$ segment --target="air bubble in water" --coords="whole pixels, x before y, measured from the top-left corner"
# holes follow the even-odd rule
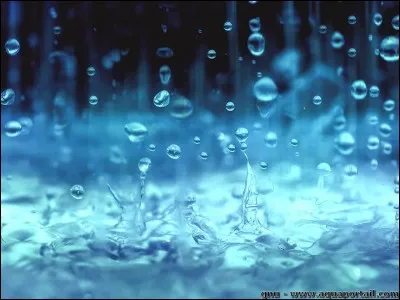
[[[355,48],[350,48],[348,51],[348,55],[350,58],[354,58],[357,54],[357,52]]]
[[[226,106],[226,110],[230,112],[233,111],[234,111],[235,107],[234,103],[232,102],[227,102],[225,108]]]
[[[151,160],[149,158],[145,157],[139,160],[138,165],[139,170],[142,174],[146,174],[150,168],[151,166]]]
[[[346,119],[344,115],[338,115],[334,120],[333,126],[336,131],[340,131],[344,129],[346,126]]]
[[[351,179],[355,178],[358,173],[358,167],[353,164],[347,164],[344,168],[344,173],[347,178],[351,178]]]
[[[278,90],[276,85],[274,81],[269,77],[264,77],[260,79],[254,84],[253,91],[253,93],[257,100],[264,102],[268,102],[276,99],[278,95]]]
[[[12,105],[15,101],[15,94],[14,90],[10,89],[5,89],[1,94],[1,105]]]
[[[327,33],[328,29],[326,25],[320,25],[319,29],[319,33],[324,35],[325,34]]]
[[[207,57],[212,60],[216,58],[216,51],[214,49],[210,49],[207,53]]]
[[[168,91],[164,90],[162,90],[155,95],[153,99],[153,104],[157,107],[164,107],[168,106],[168,105],[170,101],[170,95]]]
[[[352,134],[347,131],[343,131],[339,135],[335,140],[335,146],[338,151],[343,155],[349,155],[354,151],[355,145],[355,140]]]
[[[156,146],[153,144],[149,144],[148,149],[150,150],[148,151],[154,152],[156,150]]]
[[[351,86],[351,94],[355,100],[360,100],[364,99],[367,95],[368,91],[367,86],[364,80],[357,80],[353,82]]]
[[[193,106],[190,100],[186,98],[182,97],[180,97],[171,102],[171,106],[170,115],[175,118],[180,119],[184,119],[189,117],[193,112]]]
[[[265,47],[265,40],[263,35],[259,33],[252,33],[249,37],[247,43],[248,48],[251,54],[255,56],[260,56],[264,53]]]
[[[379,127],[379,132],[382,137],[389,137],[392,131],[392,129],[390,125],[386,123],[382,123]]]
[[[371,86],[369,92],[369,94],[371,98],[375,98],[379,97],[380,92],[379,87],[378,87],[374,85],[375,86]]]
[[[277,136],[275,132],[269,131],[271,132],[267,132],[264,138],[264,141],[267,147],[271,148],[275,148],[277,144]]]
[[[245,128],[241,127],[236,130],[235,135],[237,139],[240,143],[242,143],[246,141],[248,137],[248,130]]]
[[[313,104],[316,105],[320,105],[322,102],[322,98],[318,95],[317,95],[313,97]]]
[[[236,149],[235,145],[231,144],[229,144],[227,148],[228,148],[229,152],[233,153],[233,151],[234,153]]]
[[[195,144],[197,145],[200,144],[201,140],[200,137],[196,136],[193,138],[194,145]]]
[[[379,144],[380,142],[378,137],[376,136],[369,136],[367,143],[367,147],[368,149],[374,151],[372,150],[377,150],[379,148]]]
[[[92,105],[97,105],[98,101],[98,100],[97,96],[93,95],[89,97],[89,103]]]
[[[331,46],[335,49],[340,49],[344,46],[345,42],[344,37],[340,32],[336,31],[332,34],[331,41]]]
[[[356,24],[357,20],[356,16],[352,15],[348,17],[348,22],[351,26],[352,25]]]
[[[387,99],[389,100],[385,100],[383,104],[383,109],[388,112],[393,111],[395,107],[395,101],[391,99]]]
[[[393,29],[397,30],[398,32],[399,28],[399,15],[397,15],[393,17],[391,22]]]
[[[373,17],[373,20],[376,26],[380,26],[382,24],[383,20],[383,18],[381,14],[379,13],[375,13]]]
[[[167,147],[167,155],[171,158],[175,160],[179,159],[179,158],[181,154],[181,149],[178,145],[174,144],[171,144],[171,145]]]
[[[382,147],[383,153],[383,154],[388,155],[390,155],[392,152],[392,145],[390,143],[384,142],[383,145],[383,149]]]
[[[252,32],[256,32],[260,31],[261,27],[261,25],[260,18],[258,17],[254,18],[253,18],[249,20],[249,27]]]
[[[50,15],[52,19],[56,19],[58,15],[57,16],[57,12],[55,8],[54,7],[50,7],[49,12]]]
[[[173,57],[174,53],[172,49],[168,47],[161,47],[156,50],[156,55],[161,58],[169,58]]]
[[[232,30],[232,26],[233,27],[231,22],[227,21],[224,23],[224,30],[228,32]]]
[[[378,161],[376,159],[372,159],[370,163],[371,168],[372,170],[376,170],[378,167]]]
[[[76,199],[79,200],[83,199],[85,191],[83,187],[80,185],[75,185],[71,187],[70,192],[71,196]]]
[[[4,126],[4,128],[6,136],[11,137],[15,137],[21,134],[22,128],[21,124],[17,121],[8,121]]]
[[[399,59],[399,38],[396,36],[389,36],[382,40],[380,46],[380,54],[381,58],[388,62],[392,62],[400,60]]]
[[[207,160],[208,156],[209,155],[205,152],[201,152],[200,154],[200,158],[203,160]]]
[[[61,34],[61,30],[62,30],[60,26],[54,26],[53,31],[54,34],[56,35],[60,35]]]
[[[169,83],[171,76],[171,71],[170,67],[166,65],[162,65],[159,70],[159,75],[161,83],[161,84],[166,85]]]
[[[128,136],[129,140],[132,142],[139,142],[143,141],[148,132],[147,128],[142,124],[137,122],[131,122],[133,123],[126,124],[124,128],[125,132]]]
[[[261,161],[259,165],[262,170],[263,170],[267,169],[268,165],[266,162],[262,161]]]
[[[91,77],[95,75],[96,71],[94,67],[90,66],[92,67],[88,67],[87,70],[87,75]]]
[[[293,147],[297,147],[299,143],[297,139],[293,138],[292,138],[290,142],[290,145]]]
[[[19,40],[13,39],[9,39],[5,44],[5,48],[8,55],[13,56],[17,55],[19,53],[20,49],[20,45],[18,41]]]
[[[241,151],[246,151],[248,147],[247,143],[243,142],[241,144],[240,142],[240,147]]]
[[[373,126],[377,124],[378,124],[379,120],[377,115],[373,114],[374,115],[369,116],[368,121],[369,124]]]

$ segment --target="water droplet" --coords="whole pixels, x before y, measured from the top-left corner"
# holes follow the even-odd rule
[[[70,192],[71,196],[76,199],[79,200],[83,199],[85,191],[83,187],[80,185],[75,185],[71,187]]]
[[[210,59],[212,59],[212,60],[216,58],[216,51],[214,49],[210,49],[207,53],[207,57]]]
[[[169,83],[171,76],[171,69],[166,65],[162,65],[159,70],[159,73],[160,81],[163,85],[167,85]]]
[[[372,159],[370,163],[371,169],[373,170],[377,170],[378,166],[378,161],[376,159]]]
[[[344,46],[345,42],[344,37],[340,32],[336,31],[332,34],[331,41],[331,46],[335,49],[340,49]]]
[[[390,155],[392,152],[392,145],[390,143],[384,142],[382,143],[383,149],[382,147],[383,151],[383,154],[388,155]]]
[[[259,165],[262,170],[263,170],[267,169],[268,165],[266,162],[262,161],[261,161]]]
[[[240,143],[242,143],[246,141],[248,137],[248,130],[245,128],[241,127],[236,130],[235,135],[237,139]]]
[[[233,26],[231,22],[227,21],[224,23],[224,30],[228,32],[231,31]]]
[[[379,148],[379,144],[380,142],[378,137],[376,136],[369,136],[367,143],[367,147],[368,149],[374,151],[372,150],[377,150]]]
[[[241,144],[240,142],[240,147],[241,151],[246,151],[248,147],[247,143],[243,142]]]
[[[392,62],[400,60],[399,59],[399,38],[396,36],[389,36],[382,40],[380,46],[380,54],[381,58],[388,62]]]
[[[352,15],[348,17],[348,22],[351,26],[352,25],[356,24],[357,20],[356,16]]]
[[[378,87],[374,85],[372,86],[371,86],[369,90],[369,94],[371,98],[375,98],[379,97],[380,92],[379,87]]]
[[[13,39],[9,39],[5,44],[5,48],[8,55],[13,56],[17,55],[19,53],[20,49],[20,45],[18,41],[19,40]]]
[[[351,179],[355,178],[358,173],[358,168],[353,164],[347,164],[344,168],[344,173],[348,179],[352,178]]]
[[[170,115],[175,118],[182,119],[188,118],[193,112],[193,106],[191,102],[191,101],[186,98],[182,97],[180,97],[171,102],[171,106]]]
[[[197,145],[200,144],[201,140],[200,137],[196,136],[193,138],[194,145],[195,144]]]
[[[5,89],[1,94],[1,105],[12,105],[15,101],[15,94],[14,90],[10,89]]]
[[[339,135],[335,140],[335,146],[338,151],[343,155],[349,155],[354,151],[355,145],[355,140],[352,134],[346,131],[344,131],[339,134]]]
[[[92,67],[88,67],[87,70],[87,75],[91,77],[95,75],[96,71],[94,67],[90,66]]]
[[[390,125],[386,123],[382,123],[379,127],[379,132],[382,137],[389,137],[392,131],[392,129]]]
[[[139,160],[138,165],[139,170],[142,174],[146,174],[150,168],[151,166],[151,160],[149,158],[145,157]]]
[[[207,160],[208,156],[209,155],[205,152],[201,152],[200,154],[200,158],[203,160]]]
[[[234,103],[232,102],[227,102],[225,108],[226,106],[226,110],[230,112],[233,111],[234,111],[235,107]]]
[[[318,95],[317,95],[313,97],[313,104],[316,105],[320,105],[322,102],[322,98]]]
[[[143,141],[148,132],[147,128],[143,125],[141,123],[133,122],[132,123],[126,124],[124,128],[125,132],[128,136],[129,140],[132,142],[139,142]]]
[[[267,132],[264,138],[265,143],[267,147],[271,148],[275,148],[277,144],[277,136],[275,132],[269,131],[271,132]]]
[[[370,42],[374,39],[373,38],[372,34],[369,34],[368,39]]]
[[[164,90],[162,90],[155,95],[153,99],[153,104],[157,107],[164,107],[168,106],[168,105],[170,101],[170,95],[168,91]]]
[[[150,150],[148,151],[154,152],[156,150],[156,146],[153,144],[149,144],[148,149]]]
[[[385,100],[383,105],[383,109],[388,112],[393,111],[395,107],[395,101],[391,99],[387,99],[389,100]]]
[[[355,100],[361,100],[363,99],[367,96],[368,90],[367,91],[367,86],[364,80],[357,80],[353,82],[351,86],[351,94]]]
[[[172,49],[168,47],[161,47],[156,50],[156,55],[161,58],[169,58],[173,57],[174,53]]]
[[[236,149],[235,145],[231,144],[229,144],[227,148],[228,148],[229,152],[233,153],[233,151],[234,153]]]
[[[265,40],[263,35],[259,33],[252,33],[249,37],[247,43],[248,48],[251,54],[255,56],[260,56],[264,53],[265,47]]]
[[[347,123],[345,116],[341,115],[338,115],[334,120],[333,126],[336,131],[340,131],[344,129],[346,126],[346,121]]]
[[[391,22],[393,29],[397,30],[398,32],[399,28],[399,15],[397,15],[393,17]]]
[[[171,144],[167,149],[167,155],[171,158],[175,160],[180,158],[181,153],[181,149],[178,145],[174,144]]]
[[[257,100],[263,102],[268,102],[276,99],[278,95],[278,90],[276,85],[274,81],[269,77],[263,77],[256,82],[253,88],[253,93]]]
[[[54,34],[56,35],[60,35],[62,30],[60,26],[54,26],[53,31]]]
[[[89,97],[89,103],[92,105],[96,105],[98,102],[98,100],[97,96],[93,95]]]
[[[11,137],[15,137],[21,134],[22,128],[21,124],[17,121],[8,121],[4,126],[6,136]]]
[[[54,7],[50,7],[49,12],[50,15],[52,19],[56,19],[58,15],[57,16],[57,12],[55,8]]]
[[[348,55],[351,59],[352,58],[356,57],[357,53],[356,49],[354,48],[350,48],[348,51]]]
[[[324,35],[325,34],[327,33],[328,29],[326,25],[320,25],[319,29],[319,33]]]
[[[381,14],[379,13],[375,13],[373,17],[373,20],[376,26],[380,26],[382,24],[383,20],[383,18]]]
[[[256,32],[260,31],[261,27],[261,25],[260,18],[258,17],[254,18],[253,18],[249,20],[249,27],[252,32]]]
[[[290,145],[293,147],[297,147],[299,143],[297,139],[293,138],[292,138],[290,142]]]
[[[378,116],[373,114],[374,115],[369,116],[368,121],[369,124],[374,126],[374,125],[378,124],[379,121]]]

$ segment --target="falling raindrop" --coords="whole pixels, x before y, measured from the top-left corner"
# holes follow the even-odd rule
[[[264,101],[265,102],[269,102],[275,100],[278,96],[278,89],[274,81],[269,77],[264,77],[260,79],[254,84],[253,91],[253,93],[257,100],[258,100],[257,105],[262,105]]]
[[[241,143],[240,144],[240,148],[242,152],[243,150],[243,152],[247,150],[248,146],[247,143],[243,142]]]
[[[89,97],[89,103],[92,105],[96,105],[98,104],[98,100],[97,96],[93,95]]]
[[[393,111],[395,107],[395,101],[391,99],[387,99],[389,100],[385,100],[385,102],[383,104],[383,109],[388,112]]]
[[[328,29],[326,25],[320,25],[319,29],[319,33],[323,35],[327,33]]]
[[[380,92],[379,87],[378,87],[374,85],[372,86],[371,86],[369,90],[369,94],[371,98],[375,98],[379,97]]]
[[[259,33],[252,33],[249,37],[247,43],[248,48],[251,54],[255,56],[260,56],[264,53],[265,47],[265,40],[263,35]]]
[[[339,134],[339,135],[335,140],[335,146],[339,153],[343,155],[349,155],[354,151],[355,145],[355,140],[352,134],[346,131],[344,131]]]
[[[145,157],[139,160],[138,165],[139,170],[142,174],[146,174],[150,168],[151,166],[151,160],[149,158]]]
[[[157,107],[164,107],[168,106],[168,105],[170,101],[170,95],[168,91],[164,90],[162,90],[155,95],[153,99],[153,104]]]
[[[234,153],[236,149],[235,145],[231,144],[229,144],[227,148],[228,148],[229,152],[233,153],[233,151]]]
[[[226,110],[230,112],[233,111],[234,111],[235,107],[234,103],[232,102],[227,102],[225,108],[226,106]]]
[[[391,22],[393,29],[397,30],[398,32],[399,28],[399,15],[397,15],[393,17]]]
[[[200,137],[196,136],[193,138],[194,145],[195,144],[197,145],[200,144],[201,140]]]
[[[249,20],[249,27],[252,32],[259,32],[261,28],[261,25],[260,18],[258,17],[254,18],[253,18]]]
[[[231,22],[227,21],[224,23],[224,30],[228,32],[231,31],[233,26]]]
[[[5,44],[5,48],[8,55],[13,56],[17,55],[19,53],[20,49],[20,45],[18,41],[19,40],[13,39],[9,39]]]
[[[322,102],[322,98],[318,95],[317,95],[313,97],[313,104],[316,105],[320,105]]]
[[[377,150],[379,148],[379,144],[380,142],[378,137],[376,136],[369,136],[367,143],[367,147],[368,149],[374,151],[372,150]]]
[[[95,75],[96,73],[96,72],[95,68],[91,66],[92,67],[88,67],[87,70],[87,75],[91,77]]]
[[[399,59],[399,38],[396,36],[389,36],[382,40],[380,46],[380,54],[381,58],[388,62],[392,62],[400,60]]]
[[[263,170],[267,169],[268,165],[266,162],[262,161],[261,161],[259,165],[262,170]]]
[[[139,142],[143,141],[148,132],[147,128],[143,125],[141,123],[134,122],[127,124],[124,128],[125,132],[128,136],[129,140],[132,142]]]
[[[212,60],[216,58],[216,51],[214,49],[210,49],[207,53],[207,57]]]
[[[12,105],[15,101],[15,94],[14,90],[10,89],[6,89],[2,92],[1,93],[1,105]]]
[[[370,163],[371,169],[373,170],[377,170],[378,166],[378,161],[376,159],[372,159]]]
[[[175,160],[179,159],[179,158],[181,154],[181,149],[178,145],[174,144],[171,144],[171,145],[167,147],[167,155],[171,158]]]
[[[54,26],[53,31],[54,34],[56,35],[60,35],[62,30],[60,26]]]
[[[365,81],[361,80],[357,80],[353,82],[351,86],[351,93],[354,99],[355,98],[357,100],[361,100],[365,98],[367,96],[368,90]]]
[[[381,14],[379,13],[375,13],[373,17],[373,20],[376,26],[380,26],[382,24],[383,20],[383,18]]]
[[[379,132],[382,137],[389,137],[392,131],[392,129],[390,125],[386,123],[382,123],[379,127]]]
[[[348,51],[348,55],[351,59],[352,58],[356,57],[357,53],[356,49],[354,48],[350,48]]]
[[[183,119],[187,118],[192,114],[194,109],[192,104],[190,100],[186,98],[182,97],[180,97],[172,101],[171,105],[170,115],[175,118],[179,119]]]
[[[246,141],[248,137],[248,130],[245,128],[241,127],[236,130],[235,135],[237,139],[240,143],[242,143]]]
[[[84,188],[80,185],[75,185],[71,187],[70,192],[71,196],[76,199],[79,200],[83,199],[85,192]]]
[[[207,160],[208,158],[208,154],[205,152],[201,152],[200,154],[200,158],[203,160]]]
[[[351,26],[352,25],[356,24],[357,20],[356,16],[352,15],[348,17],[348,22]]]
[[[4,126],[4,128],[6,136],[11,137],[15,137],[21,134],[22,128],[21,124],[17,121],[8,121]]]
[[[369,116],[368,121],[369,124],[373,126],[377,124],[378,124],[379,121],[378,116],[373,114],[374,115]]]
[[[392,153],[392,145],[389,143],[385,142],[382,143],[383,145],[382,151],[384,153],[382,154],[389,155]]]
[[[297,147],[299,143],[297,139],[293,138],[292,138],[290,142],[290,145],[293,147]]]
[[[167,85],[169,83],[171,76],[171,71],[170,67],[166,65],[162,65],[159,70],[159,74],[160,80],[163,85]]]
[[[340,49],[344,46],[345,42],[344,37],[340,32],[336,31],[332,34],[331,41],[331,46],[335,49]]]
[[[148,151],[154,152],[156,150],[156,146],[153,144],[149,144],[148,149],[150,150]]]
[[[346,126],[346,119],[344,115],[338,115],[334,120],[333,126],[336,131],[340,131],[344,129]]]
[[[277,144],[277,140],[278,140],[277,136],[275,132],[269,131],[271,132],[267,132],[264,138],[265,145],[269,148],[275,148]]]

